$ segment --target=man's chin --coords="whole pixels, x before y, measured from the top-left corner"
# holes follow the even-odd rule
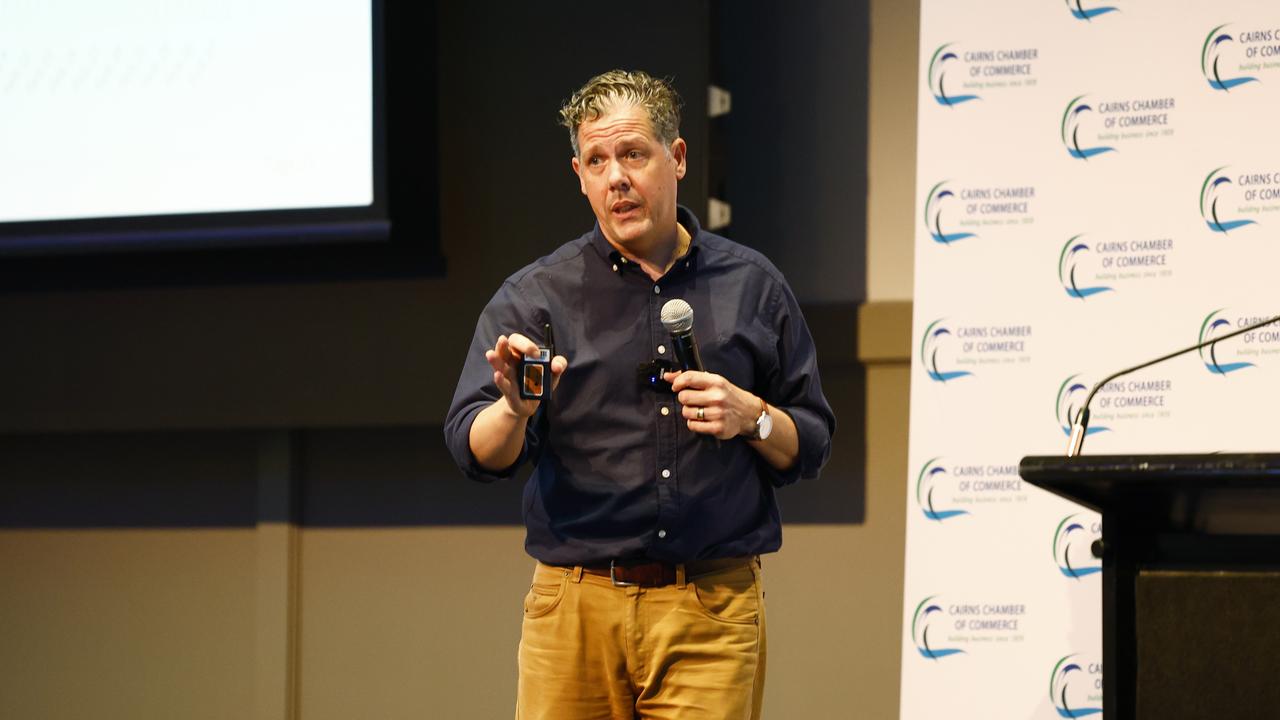
[[[611,239],[620,244],[629,245],[643,239],[651,231],[651,225],[646,218],[628,218],[620,221],[611,218],[611,222],[606,226]]]

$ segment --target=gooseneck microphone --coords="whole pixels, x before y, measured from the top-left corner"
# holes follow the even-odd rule
[[[660,317],[662,323],[671,336],[673,349],[678,365],[682,370],[706,371],[704,367],[693,332],[693,309],[684,299],[673,299],[666,302],[661,309]]]
[[[1067,454],[1067,458],[1076,457],[1081,453],[1089,422],[1089,406],[1095,394],[1109,382],[1128,374],[1157,364],[1181,355],[1214,345],[1219,342],[1263,327],[1280,321],[1280,316],[1274,316],[1268,319],[1252,324],[1216,338],[1173,352],[1152,360],[1124,369],[1106,377],[1092,387],[1078,413],[1072,427]]]

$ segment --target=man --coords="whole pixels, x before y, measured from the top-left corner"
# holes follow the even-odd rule
[[[778,270],[760,254],[702,230],[692,213],[676,204],[678,182],[686,173],[686,143],[678,136],[679,100],[669,84],[641,72],[610,71],[589,80],[560,111],[573,148],[572,167],[597,219],[595,229],[509,277],[483,312],[445,425],[446,440],[460,467],[473,479],[509,477],[529,458],[537,464],[523,491],[527,551],[539,561],[525,603],[519,658],[517,719],[758,718],[765,665],[764,601],[759,555],[779,549],[782,533],[774,488],[817,474],[828,455],[835,420],[821,390],[813,343],[794,297]],[[675,371],[672,338],[659,320],[663,304],[677,297],[694,308],[694,330],[707,371]],[[519,368],[522,357],[536,357],[548,323],[553,328],[555,350],[546,402],[521,398]]]

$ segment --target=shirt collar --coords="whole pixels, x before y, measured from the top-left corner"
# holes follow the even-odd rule
[[[681,267],[689,268],[696,258],[699,251],[702,232],[698,219],[689,209],[681,205],[677,205],[677,222],[684,227],[691,237],[690,244],[686,254],[674,264],[670,273]],[[604,262],[619,269],[627,266],[636,267],[635,263],[625,258],[604,236],[598,221],[594,225],[590,241]]]

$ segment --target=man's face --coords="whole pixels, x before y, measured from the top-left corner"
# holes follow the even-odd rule
[[[684,177],[686,169],[686,148],[683,139],[676,139],[668,148],[656,137],[646,111],[635,104],[614,105],[598,118],[581,124],[578,131],[580,153],[571,163],[580,180],[581,191],[588,199],[606,238],[621,248],[641,253],[649,251],[668,234],[675,231],[677,181]]]

